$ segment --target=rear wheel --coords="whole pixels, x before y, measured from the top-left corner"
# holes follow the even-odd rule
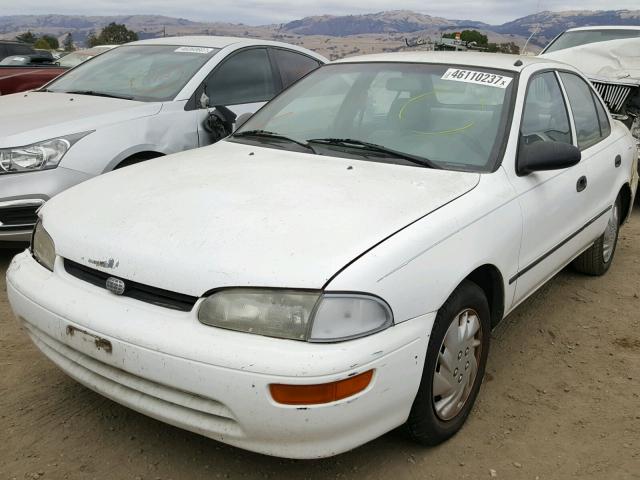
[[[619,196],[613,206],[609,214],[609,219],[604,233],[593,245],[574,260],[573,265],[576,270],[585,274],[597,276],[605,274],[611,266],[614,256],[618,238],[620,222],[621,202],[621,197]]]
[[[444,441],[453,435],[461,428],[469,414],[477,396],[483,376],[488,355],[490,331],[490,314],[487,299],[481,288],[473,282],[466,280],[453,293],[438,312],[432,331],[420,386],[407,423],[409,434],[414,440],[427,445],[435,445]]]

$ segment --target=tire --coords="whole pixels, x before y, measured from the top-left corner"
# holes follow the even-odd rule
[[[619,195],[610,212],[609,221],[607,228],[602,236],[597,239],[594,244],[573,261],[572,265],[578,272],[589,275],[598,276],[604,275],[610,267],[614,258],[619,233],[621,205],[621,198]]]
[[[458,286],[438,312],[431,334],[420,385],[406,424],[409,436],[418,443],[432,446],[443,442],[459,431],[469,414],[477,397],[483,378],[489,350],[491,323],[488,302],[483,290],[475,283],[465,280]],[[444,342],[450,328],[478,324],[478,333],[467,342],[458,343],[447,340],[450,348]],[[438,385],[435,389],[448,392],[434,397],[434,380],[437,376]],[[447,402],[448,397],[454,399],[456,390],[461,396],[459,400]],[[472,363],[478,365],[472,379],[470,373],[473,369]],[[446,354],[458,349],[457,355],[452,357]],[[451,388],[449,391],[442,382],[443,377]],[[470,348],[471,342],[478,344]],[[447,363],[440,359],[449,358]],[[449,362],[449,370],[445,367]],[[474,313],[477,321],[473,319]]]

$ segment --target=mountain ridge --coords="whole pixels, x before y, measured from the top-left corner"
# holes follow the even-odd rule
[[[562,31],[572,27],[596,25],[640,25],[640,10],[575,10],[554,12],[545,11],[522,17],[500,25],[494,25],[472,20],[454,20],[407,10],[393,10],[374,13],[342,16],[324,15],[307,17],[277,25],[252,26],[222,22],[199,21],[159,15],[120,15],[104,16],[51,14],[45,15],[22,15],[0,16],[0,38],[13,38],[18,34],[28,30],[38,34],[49,34],[61,37],[67,33],[72,33],[77,43],[83,43],[89,33],[98,31],[110,22],[123,23],[138,33],[141,38],[150,38],[165,35],[191,35],[195,34],[230,35],[270,38],[292,38],[310,36],[343,37],[374,34],[381,35],[407,34],[427,31],[435,33],[460,29],[471,28],[494,33],[500,36],[512,36],[517,39],[526,38],[535,33],[532,43],[542,46]]]

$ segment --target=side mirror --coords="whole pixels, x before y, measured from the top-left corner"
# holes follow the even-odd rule
[[[522,176],[538,171],[560,170],[573,166],[579,163],[581,159],[581,153],[579,149],[572,145],[560,142],[550,141],[539,141],[527,144],[522,139],[518,150],[517,165],[517,175]]]
[[[210,132],[212,143],[214,143],[230,135],[233,131],[233,127],[236,120],[236,114],[228,108],[224,106],[216,106],[214,110],[209,113],[204,125],[205,129]]]

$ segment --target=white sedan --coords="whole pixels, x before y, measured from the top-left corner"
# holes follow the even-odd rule
[[[275,98],[226,141],[98,177],[55,197],[42,208],[31,249],[15,257],[6,275],[10,304],[35,344],[66,373],[91,389],[149,416],[236,446],[271,455],[298,458],[325,457],[348,451],[405,423],[412,438],[427,445],[442,442],[460,430],[478,394],[487,361],[491,328],[567,264],[588,275],[603,275],[612,264],[620,225],[628,218],[636,188],[636,148],[628,130],[609,116],[597,93],[575,68],[543,59],[484,54],[448,53],[411,53],[356,57],[324,66]]]

